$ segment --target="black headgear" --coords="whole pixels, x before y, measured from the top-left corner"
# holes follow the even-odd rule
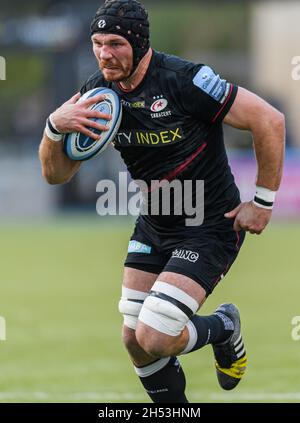
[[[95,33],[114,34],[124,37],[131,44],[133,51],[133,68],[131,74],[135,71],[140,61],[146,54],[150,46],[148,13],[142,4],[136,0],[106,0],[104,4],[99,8],[91,24],[91,36]]]

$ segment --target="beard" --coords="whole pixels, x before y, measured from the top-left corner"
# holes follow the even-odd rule
[[[129,77],[131,69],[127,69],[120,66],[115,66],[109,67],[109,65],[99,63],[99,67],[103,75],[105,80],[109,82],[120,82]]]

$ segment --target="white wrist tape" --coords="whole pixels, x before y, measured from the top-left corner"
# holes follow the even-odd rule
[[[59,133],[59,132],[53,123],[51,119],[51,115],[50,115],[46,122],[45,132],[48,138],[55,142],[58,142],[62,140],[64,136],[63,134]]]
[[[273,209],[273,207],[275,200],[276,196],[276,192],[264,187],[257,186],[256,189],[256,193],[253,202],[257,207],[260,207],[266,209]]]
[[[49,121],[51,126],[55,133],[60,134],[61,134],[58,130],[54,122],[53,123],[52,114],[50,114],[49,117]]]

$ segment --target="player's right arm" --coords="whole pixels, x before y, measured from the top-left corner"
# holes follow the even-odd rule
[[[100,118],[108,120],[111,116],[89,109],[92,105],[104,99],[103,95],[93,97],[78,103],[77,102],[80,97],[80,93],[78,93],[51,114],[51,120],[59,132],[63,134],[74,132],[80,132],[96,140],[100,137],[90,130],[91,127],[102,131],[107,130],[106,126],[102,125],[89,119],[94,118]],[[39,149],[39,157],[41,162],[42,172],[43,176],[49,184],[62,184],[70,181],[79,169],[81,162],[70,160],[65,154],[63,150],[63,141],[54,141],[48,137],[44,131],[43,137]]]

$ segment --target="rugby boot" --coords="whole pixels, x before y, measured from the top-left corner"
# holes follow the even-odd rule
[[[233,333],[225,342],[217,344],[212,344],[214,355],[216,360],[215,364],[218,381],[221,387],[225,390],[231,390],[235,388],[245,373],[247,362],[247,357],[241,333],[241,325],[239,311],[237,307],[233,304],[221,304],[214,313],[215,314],[222,318],[221,314],[227,316],[233,323]]]

